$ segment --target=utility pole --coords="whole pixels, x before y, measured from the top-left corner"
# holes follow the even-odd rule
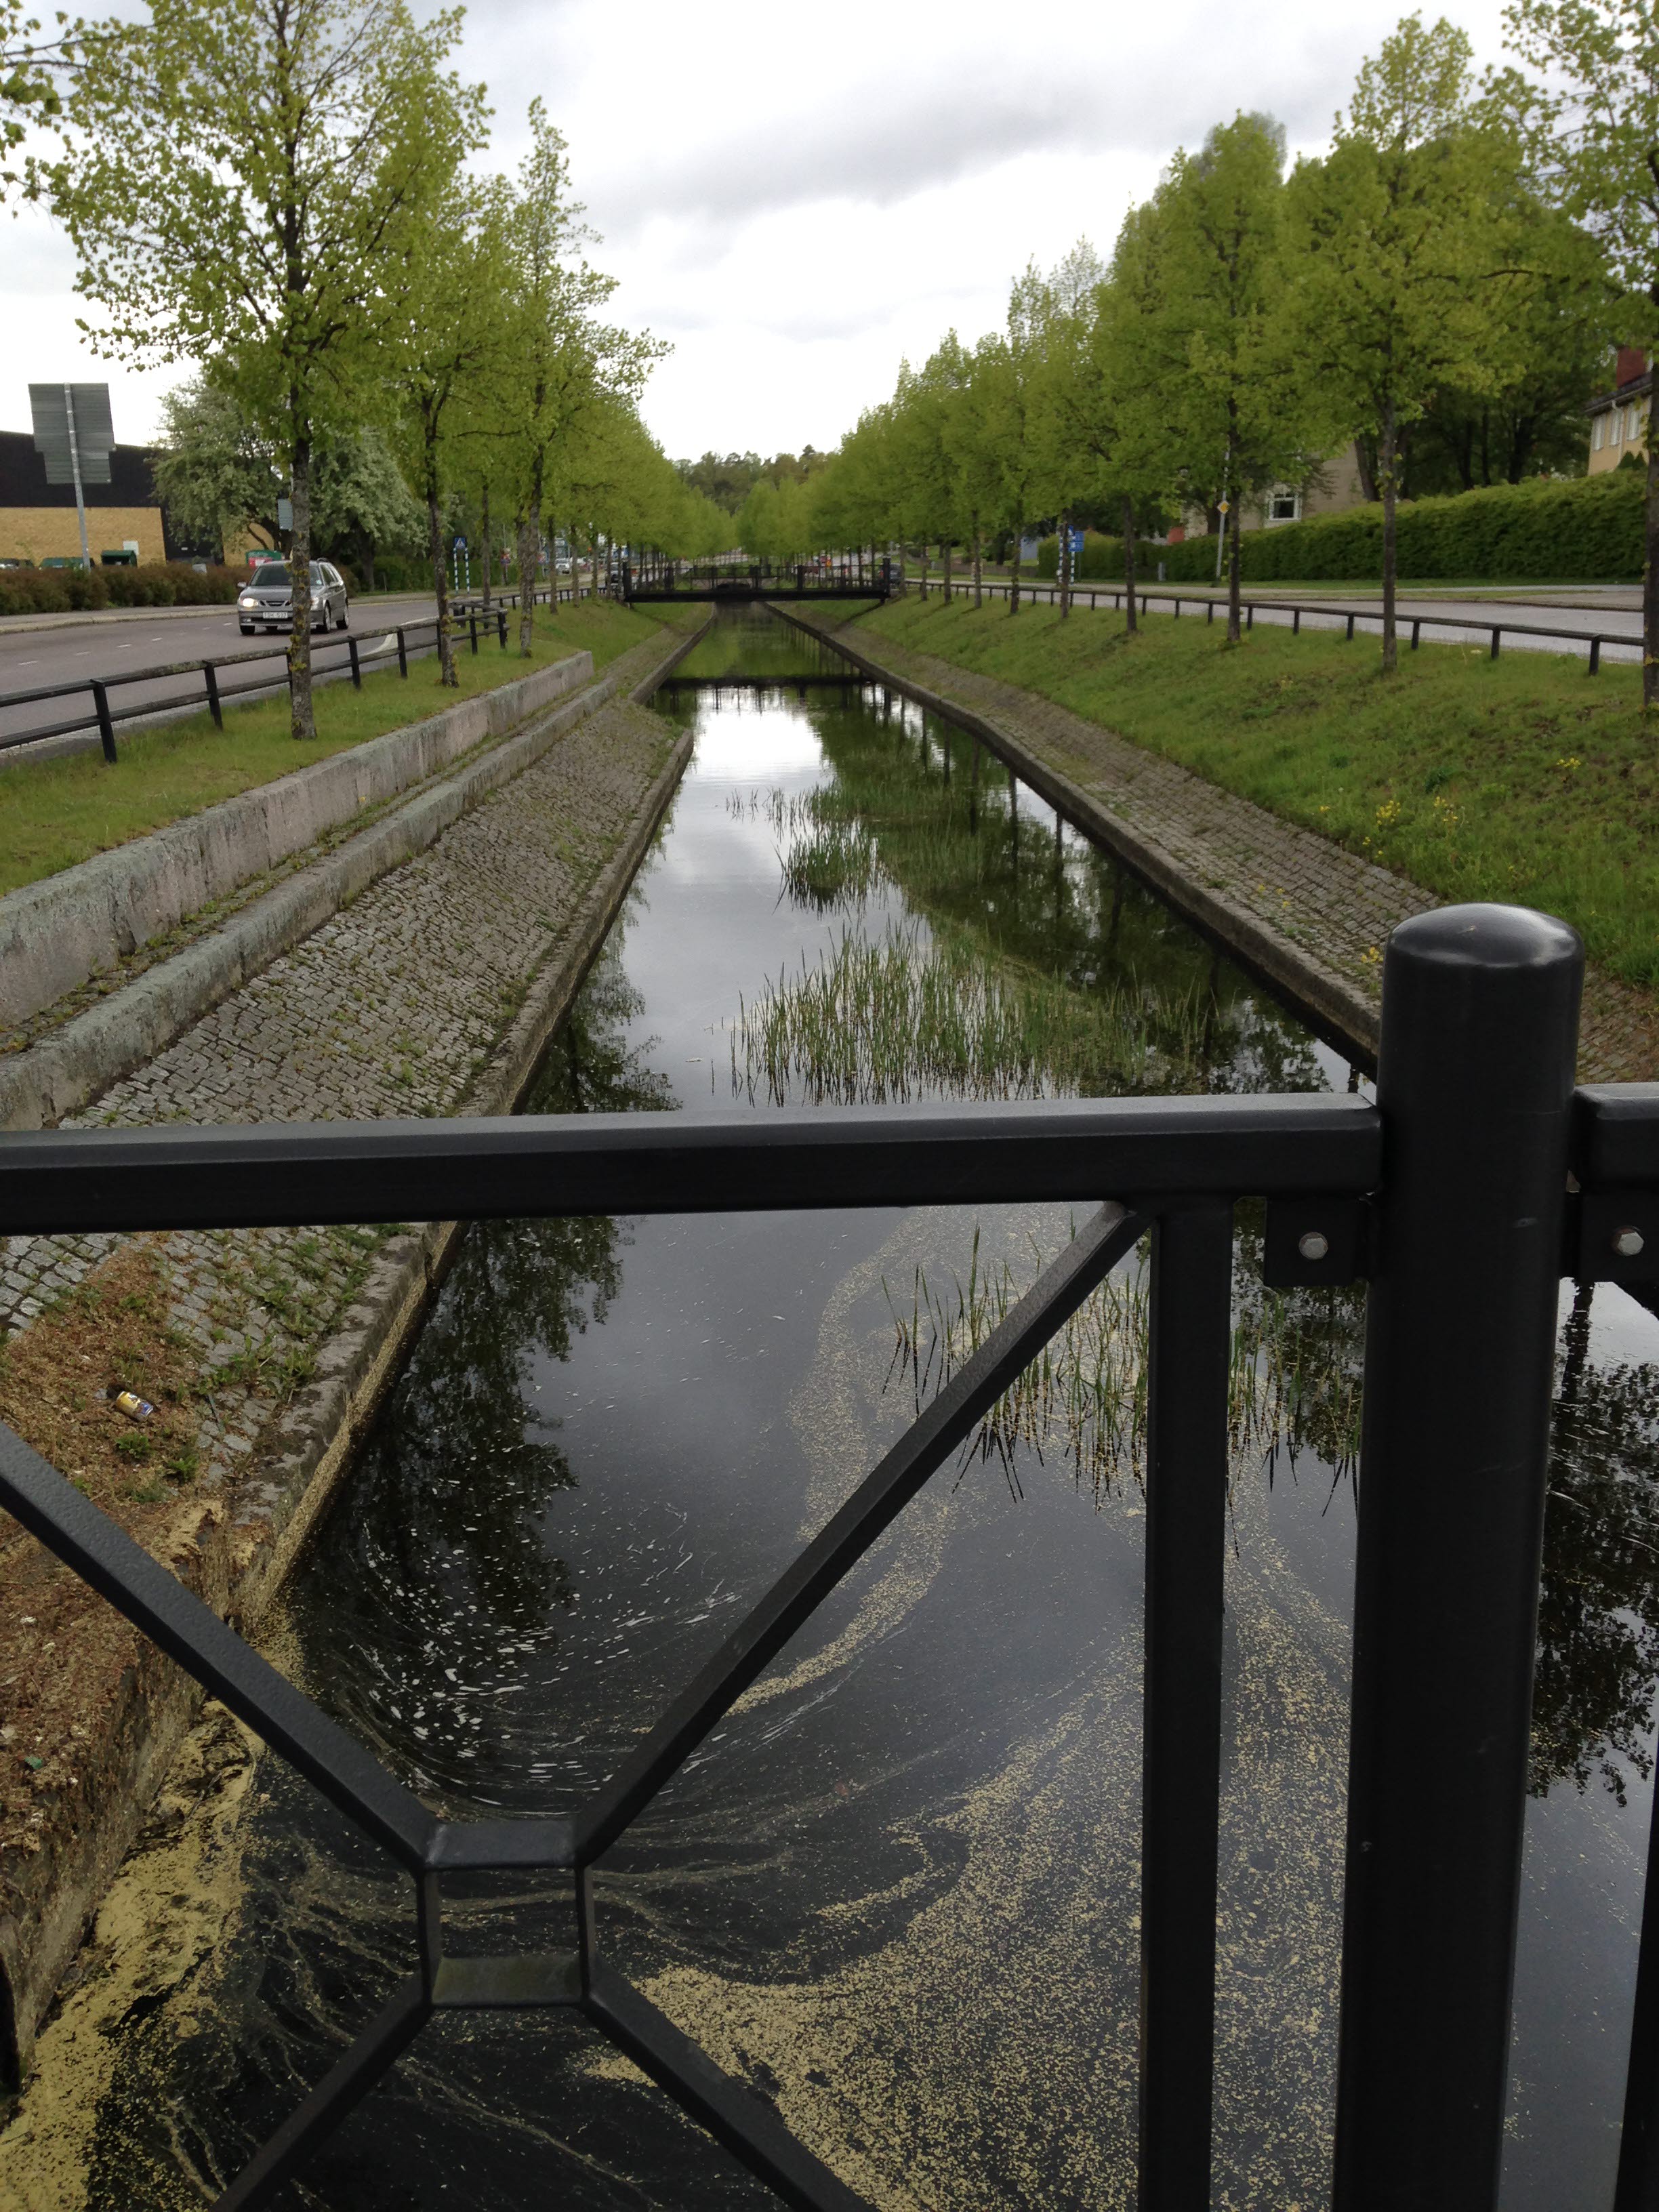
[[[89,571],[91,565],[84,495],[77,435],[72,386],[65,382],[63,388],[70,460],[76,498],[83,567]]]

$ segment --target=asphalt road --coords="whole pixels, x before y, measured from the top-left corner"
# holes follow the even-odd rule
[[[256,652],[260,659],[221,673],[222,687],[268,677],[273,687],[283,682],[287,634],[243,637],[233,607],[149,621],[88,622],[52,629],[9,630],[0,623],[0,696],[60,684],[82,684],[92,677],[116,680],[109,696],[114,712],[139,707],[153,712],[185,702],[198,708],[205,696],[199,674],[137,683],[126,681],[137,670]],[[365,661],[395,653],[394,625],[430,616],[434,604],[430,595],[410,595],[362,602],[352,611],[351,628]],[[40,701],[24,707],[0,707],[0,740],[92,713],[88,693],[62,699]],[[346,662],[343,634],[313,638],[313,650],[319,669]]]

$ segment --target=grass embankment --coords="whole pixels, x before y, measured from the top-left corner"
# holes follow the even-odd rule
[[[537,611],[534,650],[528,662],[516,653],[516,624],[510,621],[508,652],[483,637],[476,658],[462,636],[455,659],[459,689],[446,692],[438,683],[436,656],[412,661],[408,679],[398,678],[395,653],[365,676],[361,692],[344,681],[319,686],[315,694],[317,740],[296,744],[289,734],[287,696],[226,707],[222,734],[206,713],[143,730],[118,728],[118,763],[110,766],[96,750],[0,769],[0,894],[40,879],[224,799],[415,721],[586,648],[599,669],[659,629],[646,616],[608,604],[585,604]]]
[[[1642,719],[1638,669],[1616,665],[1589,678],[1582,662],[1519,650],[1492,663],[1484,647],[1424,646],[1385,681],[1376,642],[1261,627],[1230,649],[1218,627],[1152,613],[1132,639],[1120,614],[1080,611],[1063,625],[1056,610],[1028,605],[1012,621],[1005,607],[904,600],[865,616],[860,629],[1024,687],[1411,878],[1449,901],[1488,899],[1533,905],[1572,921],[1602,967],[1638,985],[1659,983],[1659,734]]]

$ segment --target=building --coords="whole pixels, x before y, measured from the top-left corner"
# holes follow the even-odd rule
[[[1639,349],[1620,347],[1616,356],[1614,389],[1590,402],[1590,445],[1587,473],[1593,475],[1615,469],[1628,454],[1645,460],[1648,422],[1654,374],[1647,356]]]
[[[1257,528],[1269,528],[1346,510],[1367,502],[1367,495],[1355,447],[1342,448],[1301,485],[1278,485],[1265,499],[1252,501],[1244,509],[1240,527],[1246,532]],[[1209,535],[1209,520],[1201,509],[1188,509],[1183,514],[1181,524],[1169,532],[1170,542]]]
[[[43,459],[28,432],[0,432],[0,560],[23,560],[36,565],[52,556],[78,559],[82,550],[74,486],[48,483]],[[149,453],[143,448],[117,444],[110,454],[110,483],[84,486],[88,547],[94,566],[104,551],[136,551],[140,562],[160,562],[170,557],[186,557],[186,549],[172,544],[154,484]]]

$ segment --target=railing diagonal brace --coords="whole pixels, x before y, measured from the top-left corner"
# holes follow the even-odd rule
[[[578,1863],[589,1863],[610,1846],[923,1485],[972,1433],[978,1421],[1144,1232],[1147,1219],[1115,1203],[1105,1206],[1055,1260],[727,1639],[574,1824]]]
[[[432,2013],[432,2005],[418,1972],[403,1980],[386,2005],[289,2118],[216,2201],[211,2212],[256,2212],[270,2203],[337,2127],[394,2064]]]
[[[596,1960],[591,1964],[583,2008],[593,2024],[640,2066],[666,2094],[797,2212],[872,2212],[869,2203],[842,2182],[797,2141],[763,2095],[726,2074],[624,1977]]]
[[[204,1603],[9,1428],[0,1424],[0,1505],[318,1788],[343,1812],[414,1872],[422,1869],[437,1824],[419,1801]]]

